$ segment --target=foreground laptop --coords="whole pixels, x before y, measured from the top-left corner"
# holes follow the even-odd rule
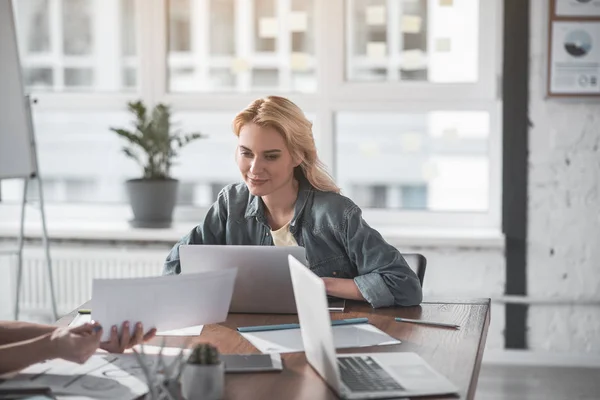
[[[335,392],[344,399],[373,399],[408,396],[425,396],[457,393],[458,389],[443,376],[431,368],[421,357],[414,353],[395,352],[391,353],[356,353],[336,355],[330,318],[327,309],[326,293],[323,281],[292,256],[288,256],[289,266],[297,306],[302,338],[308,362]]]
[[[193,273],[237,267],[238,269],[229,312],[240,313],[297,313],[287,256],[291,255],[306,264],[305,248],[297,246],[288,246],[284,247],[272,246],[214,245],[180,245],[179,250],[181,269],[182,274]]]

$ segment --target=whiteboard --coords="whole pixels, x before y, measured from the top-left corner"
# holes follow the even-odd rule
[[[15,25],[11,0],[0,0],[0,179],[29,177],[36,172],[34,161],[34,148],[31,140],[33,136],[30,130],[28,108],[22,83],[21,68],[19,60]]]

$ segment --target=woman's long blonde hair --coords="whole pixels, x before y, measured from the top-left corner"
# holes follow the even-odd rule
[[[288,99],[276,96],[269,96],[254,101],[245,109],[236,115],[233,121],[233,131],[239,138],[240,131],[245,124],[253,123],[262,127],[270,127],[276,129],[283,137],[290,152],[295,159],[302,160],[298,167],[305,177],[314,188],[321,191],[339,193],[340,189],[326,171],[323,163],[319,160],[312,132],[312,124],[305,116],[301,109]]]

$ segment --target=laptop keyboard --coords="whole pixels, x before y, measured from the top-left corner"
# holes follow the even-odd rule
[[[368,356],[350,356],[346,357],[337,357],[342,382],[353,392],[389,391],[392,390],[403,390],[403,387],[398,384],[389,373],[384,370],[375,360]]]

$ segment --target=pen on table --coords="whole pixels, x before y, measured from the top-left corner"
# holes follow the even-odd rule
[[[403,318],[398,317],[394,319],[399,322],[403,322],[419,324],[434,326],[451,328],[455,329],[459,329],[460,327],[459,325],[453,324],[444,323],[428,321]]]
[[[236,329],[240,332],[253,332],[275,330],[296,329],[300,327],[300,325],[296,323],[291,323],[289,324],[285,324],[269,325],[259,326],[239,327]],[[331,321],[332,326],[347,325],[355,324],[368,323],[368,318],[353,318],[347,319],[335,320]]]
[[[91,309],[79,309],[78,312],[80,314],[91,314]]]

